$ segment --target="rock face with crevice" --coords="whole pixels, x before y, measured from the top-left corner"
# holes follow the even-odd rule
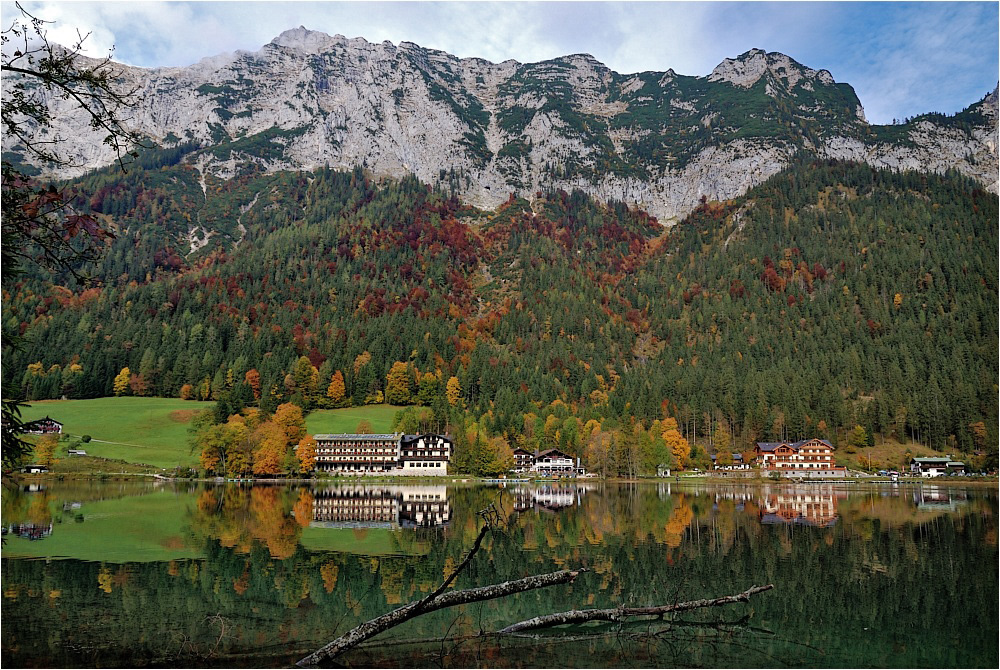
[[[621,200],[644,208],[666,223],[691,211],[701,198],[732,199],[783,169],[795,154],[806,149],[821,156],[863,161],[877,167],[941,172],[952,169],[977,178],[997,192],[997,91],[953,118],[929,114],[901,126],[869,126],[853,89],[782,54],[753,50],[723,62],[706,77],[681,76],[672,71],[619,75],[588,55],[578,54],[532,64],[463,59],[407,42],[396,45],[328,35],[301,28],[286,31],[256,52],[238,52],[205,59],[189,67],[147,69],[121,66],[124,83],[138,87],[139,102],[128,122],[161,147],[184,146],[193,149],[184,159],[225,180],[248,169],[280,170],[362,166],[377,176],[399,177],[408,174],[452,190],[474,205],[493,208],[513,193],[527,196],[543,188],[580,188],[598,198]],[[67,101],[50,100],[56,121],[53,130],[79,166],[56,174],[68,178],[111,163],[115,157],[81,116],[68,113]],[[4,152],[18,152],[4,137]]]

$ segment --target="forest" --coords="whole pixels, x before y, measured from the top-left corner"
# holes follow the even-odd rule
[[[385,402],[425,407],[400,413],[400,428],[445,430],[455,436],[459,471],[486,473],[502,467],[509,447],[560,448],[606,474],[643,475],[662,463],[705,465],[711,453],[746,451],[757,441],[822,437],[849,447],[889,438],[962,454],[975,467],[997,467],[998,272],[998,198],[962,175],[883,172],[860,164],[804,159],[737,200],[703,203],[681,222],[667,229],[643,211],[617,202],[599,203],[581,192],[539,192],[530,200],[512,197],[494,212],[465,206],[447,189],[408,179],[377,182],[360,170],[266,173],[248,170],[224,182],[182,163],[183,149],[148,156],[126,174],[100,170],[70,185],[77,208],[90,208],[117,232],[101,259],[80,269],[93,280],[84,286],[37,270],[3,283],[3,385],[27,400],[137,395],[214,400],[213,426],[250,407],[267,417],[288,402],[304,410]],[[8,346],[8,332],[24,336],[19,350]]]

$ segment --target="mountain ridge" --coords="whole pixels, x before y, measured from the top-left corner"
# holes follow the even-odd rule
[[[582,189],[600,200],[619,200],[643,208],[668,224],[693,210],[702,199],[723,200],[736,197],[782,170],[799,151],[865,162],[875,167],[941,172],[953,169],[978,179],[997,193],[996,93],[966,110],[964,126],[936,116],[900,126],[869,126],[853,87],[835,81],[827,70],[813,70],[782,54],[753,48],[699,78],[668,71],[618,74],[588,54],[573,54],[535,63],[462,58],[404,41],[396,45],[299,28],[284,31],[259,50],[212,56],[186,67],[148,68],[121,66],[123,82],[140,87],[141,97],[130,123],[162,147],[194,142],[201,148],[186,159],[202,171],[226,180],[248,169],[265,170],[363,167],[375,176],[398,178],[412,173],[426,183],[445,183],[471,204],[492,209],[513,193],[521,197],[546,188]],[[68,146],[79,168],[52,174],[71,178],[111,163],[112,155],[85,123],[68,114],[68,103],[52,98],[57,136],[73,138]]]

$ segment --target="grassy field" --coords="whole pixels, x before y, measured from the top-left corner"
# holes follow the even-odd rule
[[[74,436],[91,435],[92,441],[81,446],[89,455],[111,459],[121,459],[134,463],[143,463],[164,468],[196,464],[197,457],[189,453],[188,431],[192,417],[198,412],[212,407],[211,403],[194,402],[168,398],[109,397],[95,399],[56,401],[34,401],[22,413],[22,419],[31,420],[48,416],[63,423],[63,431]]]
[[[109,397],[99,399],[34,401],[22,413],[23,420],[33,420],[48,416],[63,423],[63,433],[77,437],[90,434],[92,441],[79,446],[90,456],[146,464],[162,468],[197,465],[197,454],[192,454],[188,443],[191,420],[197,412],[212,408],[212,404],[167,398]],[[367,420],[375,433],[390,431],[394,416],[400,408],[388,405],[375,405],[364,407],[314,411],[306,419],[309,433],[353,433],[360,421]],[[61,464],[66,472],[80,470],[75,457]],[[100,469],[104,471],[125,471],[103,463]]]
[[[325,433],[354,433],[360,421],[367,420],[371,425],[374,433],[386,433],[391,432],[391,426],[396,413],[403,408],[390,405],[371,405],[367,406],[330,410],[315,410],[306,419],[307,429],[310,434]]]

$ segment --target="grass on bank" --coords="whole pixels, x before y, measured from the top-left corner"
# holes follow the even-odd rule
[[[383,404],[349,408],[326,410],[316,410],[310,413],[306,418],[307,431],[311,434],[326,433],[355,433],[360,421],[368,421],[371,426],[373,433],[390,433],[395,414],[403,408],[390,405]]]
[[[70,435],[74,439],[90,434],[92,440],[78,446],[87,452],[87,457],[65,457],[65,439],[60,446],[60,461],[52,470],[58,472],[108,472],[132,471],[121,464],[95,460],[102,459],[167,468],[182,466],[197,466],[198,455],[190,452],[189,442],[191,421],[198,412],[213,408],[213,403],[189,401],[171,398],[108,397],[95,399],[34,401],[22,411],[22,418],[27,421],[48,416],[62,423],[64,435]],[[305,418],[309,433],[354,433],[361,421],[368,421],[375,433],[389,432],[396,413],[400,408],[389,405],[374,405],[361,407],[314,411]]]

